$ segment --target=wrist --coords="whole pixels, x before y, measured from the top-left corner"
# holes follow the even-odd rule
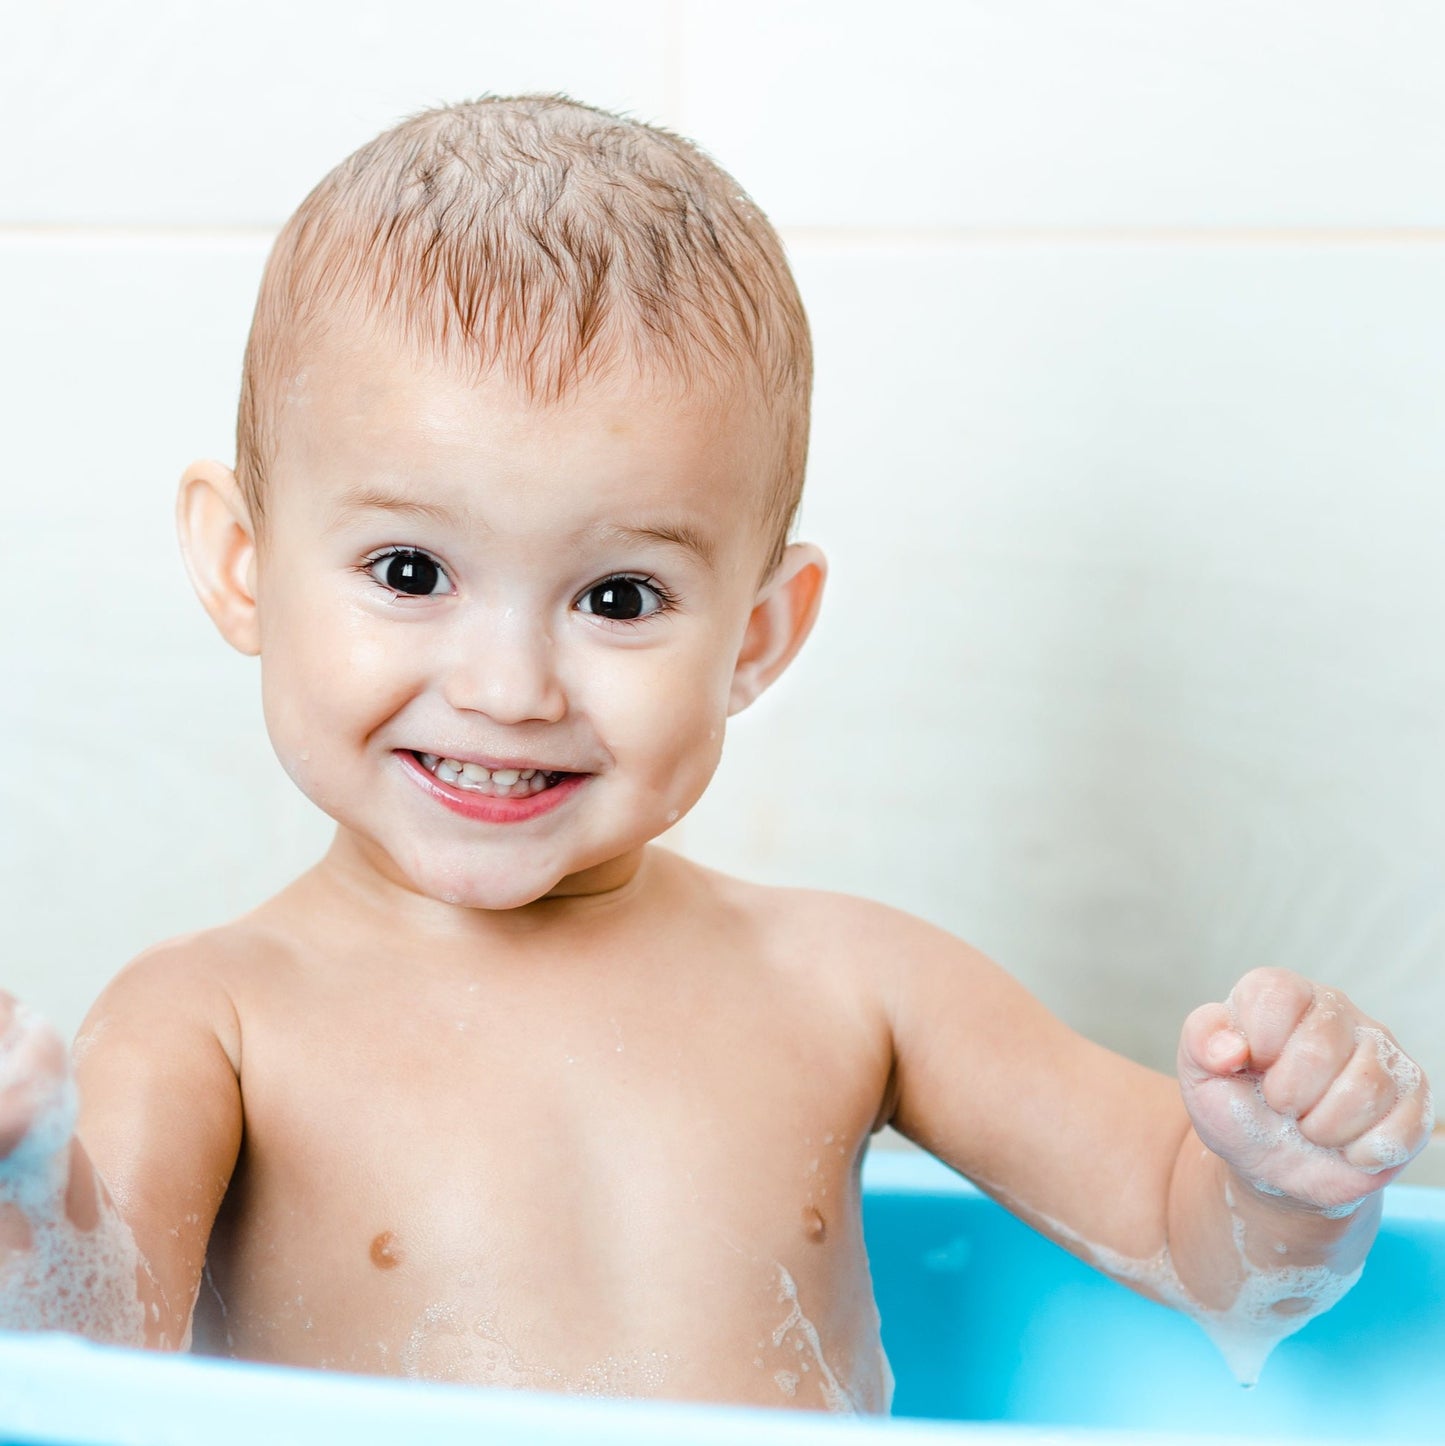
[[[1286,1255],[1292,1261],[1353,1258],[1356,1252],[1348,1247],[1351,1240],[1363,1239],[1366,1249],[1377,1228],[1382,1201],[1377,1190],[1340,1204],[1326,1205],[1298,1197],[1221,1159],[1222,1200],[1233,1220],[1236,1243],[1241,1255],[1262,1267],[1277,1262]]]

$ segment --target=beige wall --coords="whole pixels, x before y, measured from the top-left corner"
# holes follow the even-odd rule
[[[691,133],[737,174],[785,230],[820,349],[815,438],[804,526],[835,562],[824,621],[794,673],[735,727],[719,780],[677,838],[695,856],[752,877],[870,893],[932,918],[992,951],[1078,1027],[1150,1063],[1167,1066],[1182,1013],[1254,964],[1281,962],[1342,984],[1445,1080],[1445,567],[1445,91],[1439,83],[1445,12],[1427,3],[1277,0],[1273,3],[762,3],[217,3],[7,5],[0,68],[0,387],[11,578],[0,646],[7,670],[0,771],[4,979],[70,1027],[106,976],[143,944],[239,912],[314,858],[327,832],[272,762],[260,727],[254,665],[225,651],[188,595],[171,541],[170,492],[192,454],[229,455],[240,352],[258,273],[274,226],[333,161],[404,112],[487,90],[560,89]]]

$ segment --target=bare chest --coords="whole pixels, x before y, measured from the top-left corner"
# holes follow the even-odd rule
[[[864,1042],[816,1002],[775,996],[766,1008],[623,991],[613,1000],[434,999],[378,1029],[358,1012],[331,1016],[320,1042],[314,1030],[251,1040],[245,1061],[246,1145],[213,1241],[197,1334],[213,1348],[255,1358],[398,1374],[599,1393],[876,1409],[884,1386],[859,1219],[857,1166],[883,1087]]]

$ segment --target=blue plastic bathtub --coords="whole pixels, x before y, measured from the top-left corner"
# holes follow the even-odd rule
[[[0,1335],[0,1446],[171,1446],[305,1443],[568,1443],[746,1442],[748,1446],[959,1440],[1049,1441],[1280,1440],[1445,1441],[1445,1191],[1392,1187],[1380,1239],[1359,1285],[1341,1304],[1280,1346],[1253,1391],[1237,1386],[1213,1348],[1192,1323],[1113,1284],[1040,1238],[930,1159],[879,1152],[867,1162],[865,1220],[885,1340],[898,1380],[893,1421],[865,1423],[793,1413],[586,1400],[319,1374],[98,1348],[64,1337]]]

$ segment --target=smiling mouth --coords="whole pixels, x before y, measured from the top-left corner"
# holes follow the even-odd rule
[[[412,755],[429,774],[454,788],[488,797],[507,798],[525,798],[544,792],[565,780],[579,776],[573,773],[528,768],[520,769],[490,769],[482,765],[434,755],[412,751]]]

